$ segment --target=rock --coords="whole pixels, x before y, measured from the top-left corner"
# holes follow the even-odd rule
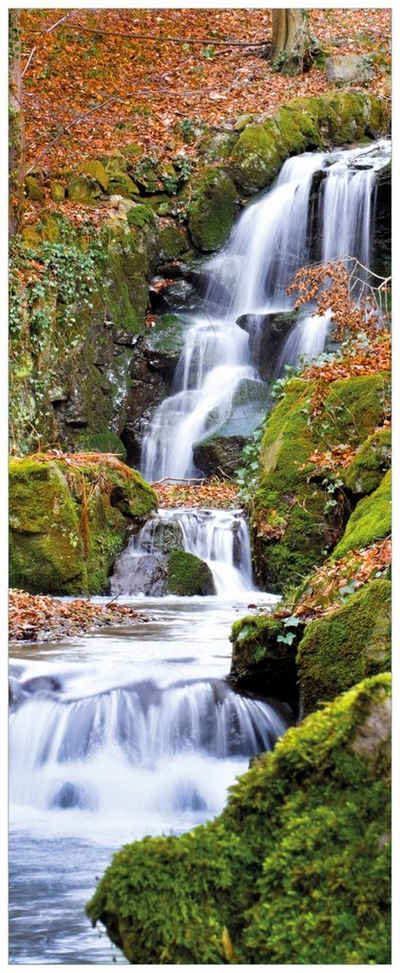
[[[195,444],[193,450],[193,459],[196,466],[205,476],[210,476],[215,474],[222,473],[226,476],[233,477],[240,465],[241,456],[243,448],[246,443],[246,438],[238,436],[220,436],[216,435],[207,438]]]
[[[188,196],[188,224],[191,237],[195,246],[203,252],[213,251],[219,248],[226,240],[232,227],[237,210],[237,192],[235,186],[230,177],[224,170],[217,167],[210,166],[205,168],[190,179],[187,192]]]
[[[264,615],[243,617],[233,625],[231,634],[232,648],[232,660],[229,681],[240,691],[249,691],[264,696],[275,697],[290,704],[293,708],[297,708],[298,695],[297,672],[295,662],[297,646],[304,630],[304,625],[300,622],[295,629],[292,643],[278,641],[278,637],[287,637],[289,629],[285,628],[282,620],[277,620]]]
[[[160,223],[158,254],[158,262],[162,264],[167,261],[177,258],[183,253],[189,249],[189,243],[187,235],[184,229],[172,220],[163,219]]]
[[[285,733],[273,752],[261,755],[230,790],[227,805],[219,817],[180,836],[150,838],[127,845],[114,857],[86,909],[90,920],[103,922],[112,941],[123,950],[129,964],[226,964],[273,965],[296,964],[300,957],[304,965],[389,964],[390,898],[388,833],[390,756],[388,711],[390,700],[390,676],[386,674],[368,678]],[[157,883],[144,883],[143,875],[157,875]],[[167,916],[165,909],[166,898],[171,903]]]
[[[263,315],[243,314],[237,320],[237,325],[249,334],[249,348],[253,363],[257,368],[261,376],[265,381],[269,381],[274,375],[277,363],[281,354],[284,340],[288,335],[298,319],[298,312],[292,311],[285,312],[271,312]]]
[[[69,182],[67,188],[67,195],[73,202],[85,205],[93,204],[97,198],[101,195],[101,189],[96,180],[85,175],[75,175]]]
[[[328,83],[349,83],[356,82],[360,83],[370,80],[375,76],[375,72],[368,56],[361,56],[354,54],[349,54],[331,56],[326,60],[325,66]]]
[[[224,160],[228,158],[238,137],[236,132],[228,132],[219,131],[207,133],[200,141],[197,147],[198,154],[208,163]]]
[[[174,280],[169,284],[159,289],[158,284],[161,278],[154,278],[150,287],[150,294],[152,309],[157,313],[180,310],[192,310],[195,308],[198,298],[195,287],[187,280],[182,279]]]
[[[97,462],[70,465],[62,460],[14,459],[10,461],[10,584],[34,593],[71,594],[83,593],[100,594],[105,590],[109,572],[130,531],[137,529],[156,506],[156,495],[137,473],[116,460],[108,461],[100,455]]]
[[[305,634],[298,647],[297,660],[302,714],[306,715],[364,678],[390,670],[390,658],[391,640],[390,636],[391,584],[386,580],[376,580],[370,582],[348,598],[342,608],[332,614],[307,624]]]
[[[167,559],[167,583],[168,593],[181,596],[207,595],[211,595],[215,594],[215,587],[211,571],[206,563],[194,555],[185,551],[178,550],[172,550]]]
[[[184,320],[173,314],[164,314],[158,318],[153,326],[147,330],[143,343],[143,350],[150,367],[158,371],[171,382],[184,346],[186,325]]]
[[[36,201],[41,202],[44,200],[44,190],[37,178],[31,175],[25,176],[25,190],[27,195],[32,201]]]
[[[333,551],[333,558],[338,559],[349,551],[366,547],[390,534],[391,528],[391,471],[389,470],[383,478],[378,488],[368,496],[359,501],[348,521],[343,536]]]
[[[118,561],[117,570],[111,582],[111,592],[113,596],[122,594],[131,596],[141,594],[147,596],[158,597],[165,595],[167,591],[167,569],[164,557],[160,554],[145,554],[132,557],[128,550],[121,555]]]
[[[388,131],[389,121],[384,100],[363,91],[337,91],[322,95],[292,99],[269,119],[262,123],[247,125],[240,135],[233,149],[229,163],[229,169],[237,185],[246,193],[250,195],[269,186],[288,155],[323,146],[338,145],[348,141],[360,140],[366,137],[375,137]]]
[[[108,190],[110,181],[109,174],[102,163],[95,159],[88,159],[83,164],[81,168],[83,173],[87,174],[96,180],[104,192]]]

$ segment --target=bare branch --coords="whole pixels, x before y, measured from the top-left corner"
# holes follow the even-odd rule
[[[256,47],[265,45],[265,40],[255,41],[235,41],[231,39],[195,38],[156,37],[153,35],[137,34],[114,31],[108,31],[101,28],[90,28],[79,23],[69,24],[69,29],[78,30],[104,36],[113,36],[124,37],[134,41],[139,40],[149,40],[155,43],[199,44],[217,46]],[[32,29],[28,33],[44,33],[44,31],[39,31]]]
[[[34,31],[34,33],[49,34],[64,21],[70,17],[74,11],[70,11],[51,26],[41,31]],[[21,79],[23,78],[37,50],[37,45],[34,45],[30,53],[26,64],[21,74]]]

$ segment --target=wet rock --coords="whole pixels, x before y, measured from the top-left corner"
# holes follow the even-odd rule
[[[149,328],[143,341],[143,351],[150,368],[157,371],[171,382],[184,346],[186,324],[184,320],[175,314],[164,314],[157,319],[155,324]]]
[[[149,292],[152,308],[155,312],[163,312],[173,310],[185,309],[187,310],[195,308],[198,297],[195,287],[187,280],[176,280],[160,289],[157,285],[161,282],[161,278],[154,278],[150,287]]]
[[[145,554],[133,557],[126,551],[119,559],[117,570],[111,584],[111,590],[113,595],[121,594],[128,595],[142,594],[146,596],[162,596],[166,593],[167,583],[167,568],[164,557],[160,554]]]
[[[30,693],[43,692],[58,692],[62,689],[62,685],[60,681],[57,677],[49,676],[36,676],[25,681],[22,685],[23,690]]]
[[[298,318],[298,311],[286,311],[284,312],[273,312],[261,315],[251,314],[241,315],[237,320],[237,325],[249,334],[249,348],[253,363],[257,368],[262,378],[267,381],[272,378],[283,346],[284,341],[294,326]]]
[[[221,473],[227,476],[234,476],[236,471],[240,465],[241,456],[243,448],[246,442],[246,438],[239,436],[227,436],[225,437],[216,435],[208,438],[194,445],[193,452],[193,459],[196,466],[199,470],[207,476],[210,476],[217,473]]]
[[[194,555],[185,551],[172,551],[167,560],[167,578],[168,592],[172,594],[183,596],[206,595],[211,595],[215,594],[215,587],[211,571],[208,565],[203,561]]]

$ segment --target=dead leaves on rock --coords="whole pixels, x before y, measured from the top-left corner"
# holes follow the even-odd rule
[[[11,589],[9,593],[9,640],[47,641],[84,634],[92,629],[112,624],[125,623],[138,619],[145,620],[133,608],[111,602],[105,605],[95,604],[89,600],[81,599],[62,601],[47,595],[31,595],[24,591]]]

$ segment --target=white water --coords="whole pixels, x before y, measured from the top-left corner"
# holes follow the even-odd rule
[[[137,536],[132,538],[127,548],[117,561],[111,584],[112,595],[151,594],[151,590],[142,586],[149,578],[146,568],[149,561],[152,566],[155,557],[168,553],[171,547],[178,546],[204,560],[209,566],[213,577],[216,595],[227,598],[242,596],[245,591],[250,593],[253,587],[249,531],[241,510],[230,510],[174,508],[160,510],[150,518]],[[168,533],[171,527],[175,533]]]
[[[247,410],[247,421],[241,416],[243,435],[248,435],[267,411],[260,378],[250,358],[248,335],[235,323],[241,314],[258,314],[290,308],[286,288],[296,270],[310,262],[313,242],[310,238],[310,195],[315,174],[322,170],[324,175],[319,196],[320,259],[326,260],[353,255],[367,265],[371,255],[371,223],[377,169],[387,160],[389,142],[383,141],[371,147],[327,153],[309,153],[287,160],[271,190],[245,208],[234,228],[226,247],[207,263],[209,282],[208,293],[197,313],[183,316],[187,326],[186,343],[174,378],[174,393],[159,406],[143,445],[142,468],[145,477],[151,481],[166,476],[180,478],[197,474],[192,455],[195,443],[228,425],[236,414],[237,397],[249,381],[260,384],[258,400],[253,383],[253,406]],[[304,314],[284,343],[276,371],[277,376],[287,363],[295,363],[301,356],[314,358],[324,349],[330,316],[318,317]]]
[[[10,672],[17,701],[10,718],[10,943],[12,963],[95,963],[124,962],[120,953],[113,948],[105,934],[92,930],[83,909],[116,849],[146,834],[181,833],[218,814],[226,803],[227,790],[237,775],[246,771],[250,756],[270,747],[287,726],[289,713],[274,703],[239,696],[230,689],[225,679],[230,667],[229,631],[233,620],[249,612],[247,592],[236,600],[218,597],[139,599],[136,603],[149,619],[57,645],[14,646]],[[276,603],[276,597],[252,591],[251,602],[268,609]]]

